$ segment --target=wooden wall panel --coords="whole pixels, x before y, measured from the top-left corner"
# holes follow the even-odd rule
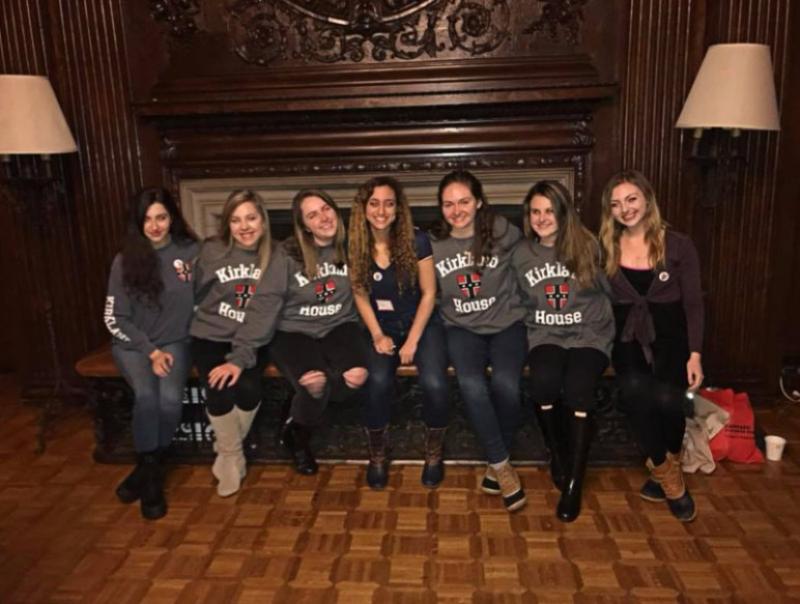
[[[747,161],[733,170],[731,193],[714,208],[700,208],[700,170],[688,156],[691,133],[673,127],[708,44],[728,42],[757,42],[771,45],[780,99],[788,30],[789,0],[730,0],[723,2],[674,2],[667,0],[633,0],[630,5],[628,61],[622,97],[623,166],[640,168],[654,182],[665,217],[675,228],[691,233],[701,253],[707,313],[706,357],[710,379],[719,383],[762,384],[775,369],[765,365],[763,356],[754,358],[753,351],[769,349],[772,338],[768,330],[769,304],[767,291],[774,225],[777,158],[780,134],[746,131],[739,142]]]
[[[625,166],[637,167],[653,179],[668,221],[693,235],[702,252],[709,318],[706,358],[712,380],[758,386],[772,382],[776,362],[752,351],[775,349],[791,304],[775,319],[771,299],[788,299],[792,285],[769,282],[776,273],[788,278],[800,263],[798,256],[782,264],[769,252],[797,248],[785,242],[798,218],[788,181],[796,170],[784,162],[782,134],[746,133],[740,142],[749,160],[737,173],[731,196],[714,209],[697,204],[699,169],[689,159],[689,134],[672,127],[709,43],[736,41],[765,42],[772,46],[779,94],[784,99],[784,80],[791,61],[789,23],[798,23],[790,0],[589,0],[584,7],[583,42],[575,48],[543,38],[530,45],[521,37],[492,56],[403,61],[403,73],[432,74],[431,65],[452,63],[453,90],[479,88],[469,109],[454,95],[430,96],[426,119],[445,114],[442,124],[487,121],[486,134],[506,118],[518,116],[541,135],[552,116],[595,113],[575,131],[588,163],[585,168],[586,209],[591,223],[596,217],[597,193],[611,173]],[[206,8],[199,33],[190,41],[173,39],[168,26],[153,19],[149,11],[157,4],[181,11],[195,3],[112,0],[3,0],[0,4],[0,72],[49,74],[79,145],[79,153],[61,158],[69,198],[44,227],[36,228],[5,204],[1,207],[0,269],[13,274],[15,295],[31,287],[30,272],[19,268],[21,253],[30,263],[42,258],[40,269],[55,301],[59,351],[65,365],[107,338],[101,320],[107,268],[120,237],[128,195],[144,181],[169,180],[192,166],[169,154],[183,151],[163,134],[192,131],[196,125],[219,129],[222,157],[238,144],[219,115],[251,137],[280,120],[290,148],[327,115],[335,115],[322,87],[303,74],[320,74],[332,81],[358,74],[365,81],[390,77],[386,63],[345,61],[296,69],[296,64],[273,67],[242,63],[233,53],[221,21],[222,0],[197,0]],[[24,296],[0,299],[6,328],[21,327],[15,339],[26,381],[47,373],[47,334],[39,310]],[[393,114],[398,129],[426,123],[413,117],[429,82],[424,77],[388,95],[339,102],[342,116],[353,116],[346,127],[370,135],[380,105]],[[509,79],[500,64],[526,52],[543,66],[550,64],[542,51],[564,59],[581,87],[561,85],[545,70],[512,94],[489,85]],[[295,81],[308,97],[305,107],[280,106],[284,97],[268,87],[278,72]],[[163,107],[153,100],[153,90],[171,91],[182,102]],[[446,157],[433,140],[425,139],[433,166]],[[216,150],[203,148],[208,163],[195,162],[194,167],[214,170]],[[539,2],[520,9],[527,19],[552,2]],[[457,80],[461,64],[480,76],[471,82]],[[248,129],[246,120],[262,111],[260,129]],[[264,166],[258,150],[241,165]],[[192,106],[194,85],[204,94],[203,105]],[[481,142],[498,151],[505,143],[496,137]],[[391,142],[391,136],[378,133],[379,142]],[[249,93],[265,85],[260,98]],[[798,113],[785,101],[782,111]],[[302,132],[284,129],[295,122]],[[16,311],[24,320],[8,320]]]
[[[5,315],[19,330],[18,367],[31,397],[36,397],[38,388],[52,380],[53,373],[49,355],[51,339],[40,302],[48,296],[52,304],[57,352],[68,376],[75,359],[103,340],[102,311],[107,267],[121,231],[121,219],[130,190],[139,184],[139,165],[134,121],[128,107],[128,74],[121,34],[120,1],[66,0],[8,0],[0,9],[0,72],[49,75],[79,148],[78,153],[53,158],[59,173],[63,168],[63,184],[67,191],[51,215],[31,214],[30,210],[2,213],[3,231],[15,234],[13,246],[19,255],[15,260],[15,299],[25,299],[16,315]],[[32,292],[27,296],[20,296],[19,291]]]

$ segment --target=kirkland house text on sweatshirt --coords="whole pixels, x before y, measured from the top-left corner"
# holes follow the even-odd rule
[[[432,239],[435,272],[440,293],[440,312],[446,324],[460,327],[478,334],[496,334],[524,317],[524,313],[516,279],[512,273],[510,258],[514,247],[521,238],[521,231],[501,216],[496,216],[493,225],[495,241],[492,251],[476,261],[470,251],[474,238],[457,238],[450,236],[444,239]]]
[[[157,304],[152,304],[129,292],[123,282],[122,255],[118,254],[113,261],[109,277],[108,290],[104,312],[104,321],[113,338],[113,345],[140,352],[148,356],[159,347],[187,339],[193,308],[193,262],[198,253],[198,244],[193,242],[183,245],[171,242],[156,251],[159,262],[161,277],[164,287]]]
[[[312,280],[303,274],[303,265],[287,253],[283,244],[274,251],[270,264],[253,300],[246,321],[233,340],[233,351],[226,356],[228,361],[244,368],[253,366],[255,362],[255,350],[271,341],[275,331],[299,333],[320,339],[342,323],[359,321],[355,310],[347,264],[337,266],[334,262],[335,251],[333,246],[318,248],[317,276]]]

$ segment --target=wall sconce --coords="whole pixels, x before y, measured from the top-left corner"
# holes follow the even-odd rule
[[[0,75],[0,194],[19,212],[25,214],[27,222],[37,231],[40,241],[45,239],[50,218],[65,190],[61,170],[54,170],[50,155],[77,151],[77,147],[49,81],[46,77],[27,75]],[[47,430],[57,410],[61,408],[67,387],[64,381],[54,324],[52,296],[46,273],[46,254],[38,242],[30,248],[24,256],[27,274],[34,282],[29,290],[34,297],[34,303],[44,316],[54,374],[54,386],[41,405],[37,438],[37,452],[44,451]]]
[[[739,43],[733,44],[718,44],[710,46],[697,75],[676,124],[677,128],[693,129],[693,143],[690,158],[700,164],[703,181],[702,206],[715,206],[724,195],[739,162],[745,160],[737,148],[741,130],[780,130],[780,125],[770,53],[768,45]]]

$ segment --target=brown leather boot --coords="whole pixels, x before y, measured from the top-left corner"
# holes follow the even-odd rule
[[[377,429],[365,429],[367,436],[369,455],[369,462],[366,479],[369,487],[373,489],[380,490],[386,487],[388,480],[389,459],[387,454],[388,434],[388,427],[384,427]]]
[[[649,458],[647,464],[651,471],[652,479],[660,485],[665,495],[668,506],[672,514],[682,522],[691,522],[696,516],[696,510],[694,502],[685,485],[680,460],[680,455],[667,452],[665,461],[656,467]]]
[[[421,482],[425,487],[433,488],[437,487],[442,481],[445,473],[443,459],[443,451],[444,439],[447,428],[431,428],[426,426],[425,453],[425,461],[421,477]]]

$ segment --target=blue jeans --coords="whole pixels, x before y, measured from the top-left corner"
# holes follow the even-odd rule
[[[419,341],[414,361],[419,373],[419,382],[425,398],[423,409],[423,417],[426,425],[432,428],[447,427],[449,410],[447,375],[447,360],[444,329],[440,318],[434,314],[430,319]],[[365,412],[365,423],[369,429],[381,429],[389,423],[395,382],[395,374],[400,361],[397,351],[391,355],[380,354],[370,344],[368,365],[369,375],[366,387],[367,397]],[[384,334],[391,336],[398,350],[403,345],[407,335],[407,329],[402,325],[394,326],[381,324]]]
[[[174,359],[172,368],[167,377],[161,378],[153,373],[150,359],[141,352],[125,349],[119,346],[112,346],[112,354],[121,373],[134,392],[133,425],[134,446],[137,452],[150,452],[170,445],[181,418],[184,388],[191,366],[190,346],[188,340],[161,346],[160,350],[171,353]]]
[[[467,414],[478,437],[485,450],[489,463],[500,463],[509,457],[509,450],[519,423],[520,403],[520,384],[522,371],[527,355],[527,340],[525,327],[520,321],[499,332],[489,335],[480,335],[458,327],[446,327],[449,356],[455,369],[461,395],[464,401]],[[491,380],[486,373],[487,365],[492,367]]]

